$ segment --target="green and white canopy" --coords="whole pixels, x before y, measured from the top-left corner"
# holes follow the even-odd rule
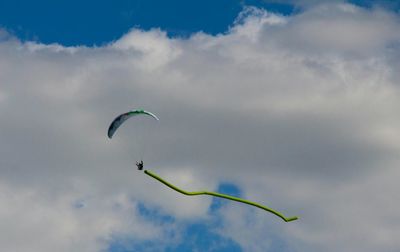
[[[153,118],[158,121],[159,120],[156,115],[148,111],[142,110],[133,110],[122,114],[118,116],[114,119],[109,127],[108,132],[108,137],[111,139],[114,134],[119,127],[128,119],[135,116],[141,116],[139,115],[149,116]]]

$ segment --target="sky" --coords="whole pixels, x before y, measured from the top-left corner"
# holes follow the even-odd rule
[[[396,1],[320,1],[313,0],[237,1],[119,1],[112,5],[107,1],[4,1],[0,2],[0,232],[0,247],[6,251],[28,252],[73,251],[97,252],[164,251],[279,251],[287,252],[348,251],[358,252],[397,251],[400,246],[399,190],[400,160],[400,71],[400,3]],[[247,205],[207,196],[186,197],[168,188],[137,170],[134,163],[143,158],[145,167],[186,191],[208,190],[245,198],[277,210],[288,216],[299,215],[299,220],[287,223],[269,213]],[[161,121],[131,120],[121,127],[111,141],[107,136],[107,128],[116,115],[134,108],[143,108],[156,114]]]

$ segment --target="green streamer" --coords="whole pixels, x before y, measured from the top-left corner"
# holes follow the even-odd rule
[[[286,217],[282,214],[279,212],[267,207],[257,203],[253,202],[240,198],[224,194],[213,192],[204,191],[194,192],[188,192],[181,189],[169,183],[161,178],[155,174],[145,169],[144,173],[148,175],[169,187],[174,190],[182,194],[189,196],[204,195],[208,195],[227,199],[243,203],[257,207],[269,212],[279,217],[285,221],[286,222],[297,220],[299,218],[296,216],[290,217]]]

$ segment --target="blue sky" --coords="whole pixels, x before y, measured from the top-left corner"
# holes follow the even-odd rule
[[[253,241],[260,244],[257,251],[329,251],[355,251],[349,237],[360,238],[357,233],[374,229],[362,227],[353,231],[354,225],[344,228],[346,222],[330,211],[330,204],[349,206],[349,211],[364,210],[369,203],[353,185],[369,190],[371,184],[384,181],[390,189],[397,189],[390,180],[397,176],[370,175],[369,170],[380,170],[378,160],[390,164],[399,142],[396,127],[399,121],[391,109],[399,100],[391,86],[396,78],[396,71],[387,70],[388,66],[399,66],[397,32],[400,1],[351,0],[347,2],[360,9],[340,6],[331,12],[313,8],[323,1],[259,0],[151,1],[141,0],[100,1],[1,0],[0,5],[0,85],[0,104],[11,101],[2,115],[12,115],[2,130],[9,132],[0,145],[0,167],[5,183],[0,182],[0,189],[14,188],[18,199],[7,203],[17,209],[26,209],[24,202],[40,202],[49,207],[37,206],[24,223],[35,223],[46,212],[50,212],[49,234],[62,218],[67,231],[85,237],[86,228],[94,234],[92,243],[109,252],[164,251],[251,251]],[[207,189],[245,198],[249,195],[273,208],[277,205],[304,219],[290,226],[259,210],[242,206],[238,203],[204,197],[195,202],[166,191],[171,190],[133,176],[130,157],[134,144],[121,138],[110,143],[96,142],[111,117],[133,104],[160,111],[166,126],[160,138],[173,144],[159,144],[155,166],[166,165],[162,173],[182,184],[184,190]],[[45,123],[53,107],[64,111],[68,119]],[[257,7],[239,24],[233,23],[241,12],[248,6]],[[57,236],[64,248],[78,248],[62,242],[79,238],[62,233]],[[21,137],[24,133],[43,148],[29,147]],[[19,166],[8,150],[24,153]],[[2,40],[2,29],[22,43]],[[394,240],[379,247],[381,240],[373,241],[381,251],[393,247]],[[71,126],[84,128],[80,139],[70,132]],[[381,96],[375,97],[375,83],[385,83]],[[54,130],[42,130],[49,125],[58,125],[65,138]],[[18,118],[19,112],[26,108],[31,109],[28,118]],[[393,201],[377,197],[376,206]],[[14,119],[33,127],[15,127]],[[254,118],[247,111],[259,111],[261,118]],[[77,220],[84,220],[86,224],[74,230]],[[116,160],[120,169],[108,170]],[[394,233],[379,220],[375,224]],[[349,112],[365,111],[358,118]],[[190,36],[202,30],[207,36]],[[54,136],[37,139],[39,135],[48,133]],[[197,116],[189,122],[183,121],[193,114]],[[248,172],[243,167],[254,160]],[[21,224],[15,223],[17,238]],[[98,240],[106,241],[106,245],[97,245]],[[343,23],[350,29],[342,33]],[[301,84],[291,85],[299,79],[304,80]],[[136,226],[145,230],[142,237]],[[172,116],[167,112],[181,111]],[[244,111],[232,111],[232,106]],[[365,172],[361,167],[371,165]],[[269,138],[259,137],[266,132]],[[325,90],[331,84],[336,88]],[[336,234],[332,239],[331,228]],[[184,175],[174,177],[179,172]]]
[[[194,32],[203,31],[210,34],[216,34],[225,32],[245,5],[263,8],[273,12],[289,15],[301,11],[303,5],[295,5],[290,1],[247,0],[193,1],[176,0],[166,1],[152,0],[148,1],[142,0],[121,0],[112,2],[104,0],[94,1],[61,0],[57,1],[43,0],[34,1],[18,0],[2,0],[0,4],[0,25],[23,40],[35,40],[44,43],[58,43],[66,46],[79,45],[100,45],[118,39],[130,29],[136,27],[147,30],[156,27],[168,32],[169,36],[187,36]],[[380,5],[396,11],[400,4],[395,1],[352,0],[348,2],[362,6],[369,7],[375,5]]]
[[[207,213],[212,217],[206,221],[202,220],[186,221],[181,230],[182,239],[177,243],[168,244],[162,248],[166,251],[191,251],[195,249],[202,251],[230,251],[234,252],[241,251],[240,246],[231,239],[222,236],[216,232],[216,229],[220,227],[222,224],[220,220],[222,214],[219,210],[225,205],[231,203],[225,200],[214,197]],[[115,252],[136,251],[141,251],[146,249],[150,251],[152,250],[156,251],[160,249],[159,241],[148,240],[142,241],[121,241],[117,238],[110,244],[109,251]],[[144,219],[157,225],[168,225],[177,221],[171,216],[160,213],[160,212],[157,208],[145,206],[144,204],[139,204],[138,209]],[[240,197],[240,191],[234,184],[224,184],[219,185],[218,192]],[[177,236],[176,232],[172,229],[167,231],[167,236],[172,238]]]
[[[243,5],[253,5],[267,8],[273,11],[289,14],[294,10],[290,4],[270,3],[256,0],[246,1],[236,1],[228,0],[214,1],[210,0],[200,1],[191,1],[177,0],[167,1],[121,0],[112,2],[103,0],[97,1],[79,1],[75,0],[69,1],[62,0],[58,1],[41,0],[37,1],[6,1],[0,2],[0,25],[11,31],[20,38],[30,40],[34,39],[44,43],[59,43],[65,45],[100,45],[117,39],[135,26],[145,30],[157,27],[167,31],[171,36],[187,36],[194,32],[202,31],[212,34],[220,33],[226,31],[243,7]]]

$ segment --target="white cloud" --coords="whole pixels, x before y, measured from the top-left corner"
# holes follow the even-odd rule
[[[180,50],[175,41],[166,37],[166,33],[156,29],[146,32],[134,29],[112,44],[111,47],[121,50],[124,54],[130,51],[137,56],[130,59],[137,60],[132,62],[137,68],[150,71],[154,70],[158,67],[160,67],[175,59],[180,54]]]
[[[99,251],[106,248],[113,235],[122,234],[132,236],[138,239],[149,239],[162,236],[157,228],[141,220],[134,208],[135,204],[127,199],[126,195],[114,195],[110,197],[101,197],[101,195],[94,195],[85,199],[80,199],[83,191],[77,191],[73,188],[50,196],[48,191],[40,191],[35,188],[24,188],[7,185],[2,182],[0,193],[0,202],[2,206],[0,213],[2,235],[0,241],[4,250],[13,251],[70,251],[74,250],[85,251]]]
[[[264,203],[289,215],[299,214],[301,220],[286,224],[267,213],[237,205],[226,207],[225,228],[219,231],[252,251],[264,251],[274,246],[274,239],[282,240],[290,250],[311,251],[393,251],[397,248],[400,225],[397,215],[400,206],[395,200],[399,187],[395,180],[399,176],[400,118],[397,110],[400,106],[398,78],[400,32],[398,15],[376,9],[366,10],[345,3],[320,5],[293,16],[283,17],[249,7],[228,33],[215,36],[199,33],[187,39],[170,39],[160,30],[143,31],[133,30],[118,40],[104,47],[68,47],[20,42],[6,35],[0,35],[0,164],[1,174],[0,189],[1,218],[0,232],[9,234],[0,241],[6,249],[16,251],[97,251],[105,247],[115,234],[166,239],[162,230],[140,218],[135,211],[135,202],[142,201],[182,220],[206,215],[210,197],[185,198],[135,170],[136,152],[146,142],[145,167],[158,173],[187,190],[215,189],[220,181],[233,181],[242,187],[246,198]],[[154,112],[160,117],[160,125],[144,122],[124,126],[112,140],[106,138],[107,125],[119,113],[135,107],[142,107]],[[140,142],[138,135],[146,135],[146,141]],[[272,239],[265,238],[266,228]]]

